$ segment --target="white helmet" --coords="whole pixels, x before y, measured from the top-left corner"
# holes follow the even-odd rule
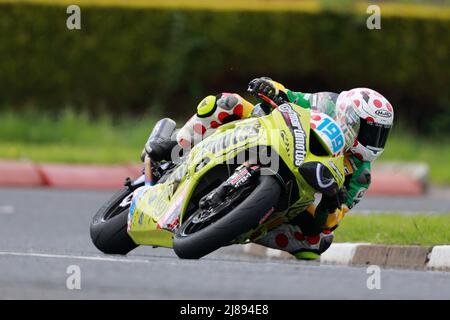
[[[382,154],[384,150],[385,144],[393,124],[394,114],[393,107],[386,98],[374,90],[366,88],[356,88],[349,91],[345,91],[340,94],[336,102],[336,114],[337,120],[341,125],[345,137],[346,149],[351,151],[358,159],[366,161],[372,161]]]

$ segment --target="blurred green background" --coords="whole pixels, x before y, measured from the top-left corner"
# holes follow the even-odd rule
[[[433,183],[450,184],[450,106],[449,82],[450,68],[450,0],[400,1],[273,0],[225,1],[202,0],[168,1],[140,0],[81,0],[77,1],[53,0],[9,1],[0,0],[0,158],[29,159],[40,161],[86,162],[109,162],[136,161],[155,120],[162,116],[173,116],[180,124],[190,116],[203,96],[220,92],[237,92],[250,99],[245,92],[249,80],[265,74],[299,92],[339,91],[362,86],[373,88],[389,98],[396,110],[396,124],[382,160],[424,161],[430,164]],[[66,25],[68,4],[80,4],[82,30],[67,30]],[[368,4],[378,4],[381,8],[381,30],[367,30]]]

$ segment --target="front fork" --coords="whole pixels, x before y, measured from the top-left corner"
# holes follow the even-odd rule
[[[145,155],[144,164],[144,168],[145,184],[146,186],[150,186],[154,185],[154,179],[152,171],[152,167],[151,160],[150,156],[147,154]]]
[[[235,169],[235,172],[225,181],[219,186],[215,189],[200,199],[200,209],[206,209],[210,207],[214,207],[220,204],[226,197],[230,192],[234,192],[238,189],[248,187],[254,181],[255,177],[259,176],[260,170],[260,166],[251,166],[246,162]]]

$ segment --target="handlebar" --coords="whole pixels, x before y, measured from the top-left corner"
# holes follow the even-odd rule
[[[258,96],[263,100],[271,105],[273,109],[277,109],[279,105],[273,101],[273,100],[261,93],[258,93]]]

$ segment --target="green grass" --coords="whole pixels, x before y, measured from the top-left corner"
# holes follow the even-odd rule
[[[139,160],[139,156],[157,118],[147,117],[136,119],[122,119],[116,123],[107,117],[103,116],[94,120],[83,113],[77,114],[70,110],[66,110],[58,117],[51,117],[47,115],[40,115],[35,112],[18,113],[14,112],[4,112],[0,114],[0,158],[7,159],[28,159],[40,162],[94,163],[119,163]]]
[[[335,242],[364,242],[376,244],[426,245],[427,246],[450,244],[450,213],[441,215],[435,214],[424,214],[412,215],[390,214],[352,215],[350,212],[335,232],[336,237]]]
[[[134,161],[138,161],[143,146],[158,116],[154,115],[137,119],[125,118],[115,122],[104,116],[93,120],[83,113],[75,113],[67,109],[58,117],[53,117],[35,112],[18,113],[5,111],[0,113],[0,158],[7,159],[29,159],[40,162],[95,163],[118,163]],[[445,137],[438,140],[422,138],[406,134],[399,127],[391,136],[381,160],[392,160],[425,162],[430,165],[432,182],[440,184],[450,184],[450,171],[448,167],[450,160],[450,140]],[[184,120],[180,120],[178,124],[182,124]]]

